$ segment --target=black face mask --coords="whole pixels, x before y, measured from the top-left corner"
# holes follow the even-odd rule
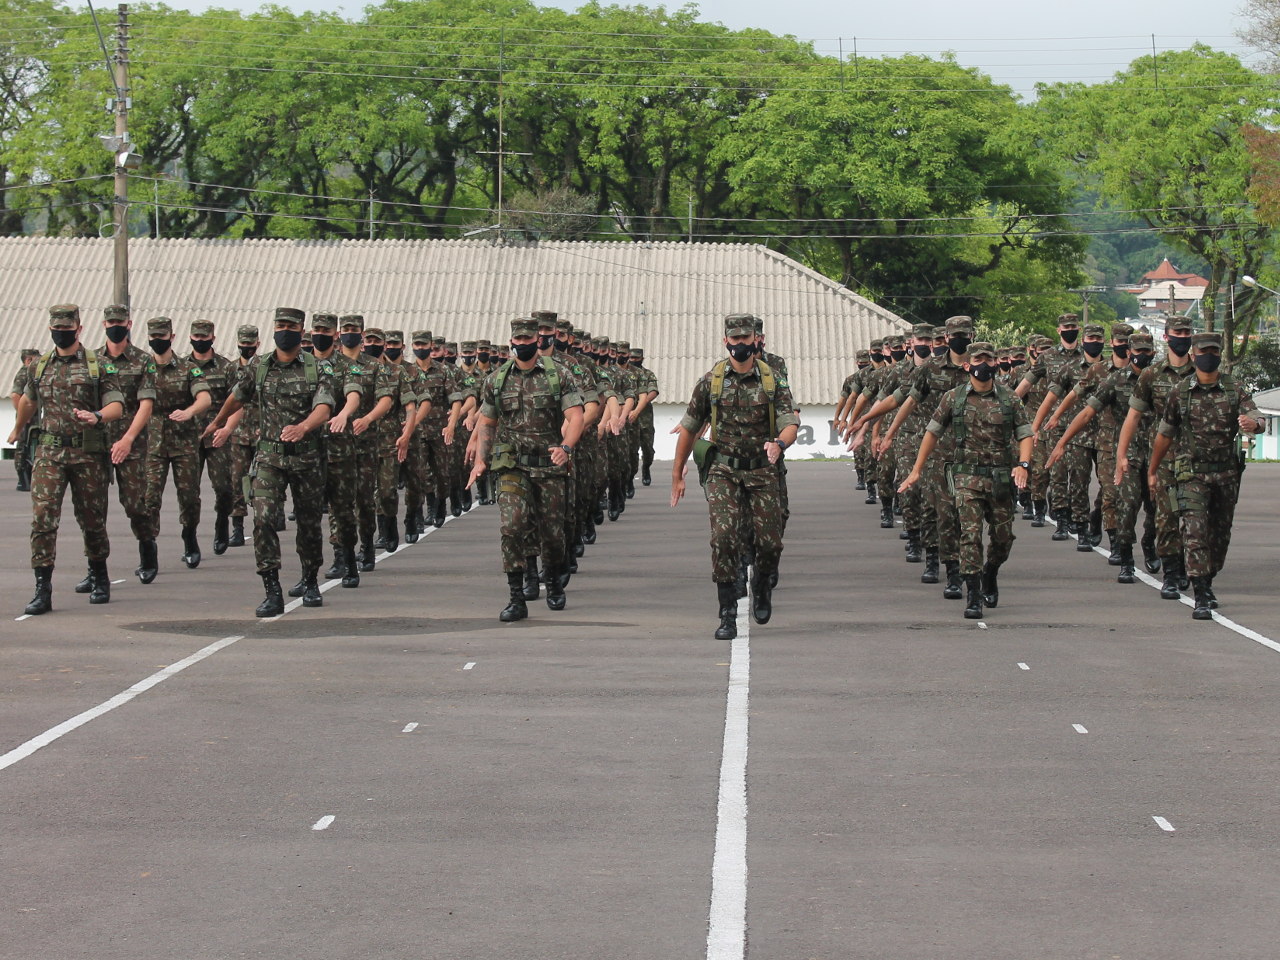
[[[536,356],[538,348],[538,344],[535,342],[531,343],[512,344],[512,350],[519,361],[527,361],[532,359]]]
[[[165,353],[172,349],[172,339],[150,339],[148,342],[151,350],[157,355]]]
[[[1167,337],[1169,351],[1174,354],[1180,357],[1184,356],[1189,352],[1191,345],[1191,337],[1173,336],[1171,335]]]
[[[490,354],[486,352],[481,352],[476,355],[477,361],[482,364],[487,364],[490,360]]]
[[[334,341],[334,337],[328,334],[312,333],[312,341],[314,349],[323,353],[328,351],[333,345]]]
[[[472,366],[476,361],[476,355],[461,355],[461,362],[467,366]]]
[[[764,352],[764,344],[760,342],[754,344],[752,352],[756,355],[762,355]]]
[[[539,350],[545,350],[553,347],[554,341],[554,334],[538,334],[538,346]]]
[[[1098,341],[1087,341],[1082,344],[1082,349],[1085,354],[1091,358],[1095,358],[1100,356],[1102,352],[1104,344]]]
[[[1221,361],[1221,356],[1218,354],[1198,354],[1193,359],[1193,363],[1198,371],[1206,373],[1212,373],[1218,371]]]
[[[956,335],[948,338],[948,349],[958,355],[962,355],[966,353],[972,341],[967,335]]]
[[[274,332],[273,340],[276,347],[283,352],[288,353],[299,348],[302,342],[302,332],[297,330],[279,330]]]
[[[980,382],[988,382],[995,376],[995,369],[990,363],[978,363],[970,366],[969,373]]]
[[[1121,359],[1127,359],[1129,349],[1128,344],[1123,344],[1119,345],[1113,345],[1113,352],[1115,356]]]
[[[629,360],[627,357],[621,357],[621,356],[617,358],[617,365],[620,367],[624,367],[628,364]]]
[[[130,334],[129,328],[121,324],[116,325],[110,325],[105,327],[105,334],[108,340],[114,343],[121,343],[127,340]]]
[[[932,347],[932,355],[935,357],[941,357],[947,354],[949,347],[946,345]]]
[[[916,356],[922,358],[926,358],[930,356],[932,352],[932,347],[928,344],[918,344],[913,347],[913,350]]]
[[[1025,359],[1013,358],[1010,361],[1010,369],[1015,369],[1021,366],[1025,363]]]
[[[863,362],[857,364],[857,370],[864,370],[871,365],[869,362]]]
[[[212,351],[213,347],[213,340],[191,339],[190,342],[193,352],[198,353],[204,353]]]
[[[257,354],[257,347],[241,345],[237,348],[242,359],[252,359]]]
[[[568,344],[567,340],[557,338],[554,342],[555,351],[564,352],[568,350]]]
[[[362,344],[363,336],[360,332],[348,332],[339,334],[339,340],[342,346],[349,349],[359,348]]]
[[[748,360],[754,355],[755,351],[752,344],[742,343],[731,343],[727,345],[728,351],[735,361],[744,362]]]
[[[1006,372],[1010,370],[1010,364],[1008,360],[1002,360],[997,363],[998,368],[1003,372]]]
[[[456,354],[451,356],[446,356],[443,361],[451,365],[456,365],[457,358]]]
[[[389,360],[394,361],[400,359],[403,353],[403,346],[398,347],[386,346],[383,352],[384,356]]]
[[[1064,330],[1060,332],[1059,330],[1061,341],[1069,345],[1073,344],[1077,341],[1079,334],[1079,330]]]
[[[51,329],[50,334],[52,340],[56,347],[62,349],[68,349],[77,341],[77,333],[75,330],[57,329]]]
[[[1154,354],[1145,352],[1140,353],[1134,352],[1130,358],[1134,366],[1139,369],[1144,369],[1152,363]]]
[[[376,359],[381,357],[384,351],[384,346],[380,344],[369,344],[364,346],[364,353],[371,357]]]
[[[419,360],[427,360],[431,354],[430,348],[419,348],[415,347],[412,351],[415,357]]]
[[[891,349],[890,354],[894,362],[900,361],[905,357],[906,353],[905,349]]]

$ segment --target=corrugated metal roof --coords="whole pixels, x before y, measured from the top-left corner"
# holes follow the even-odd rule
[[[833,403],[858,349],[889,332],[910,332],[906,321],[784,256],[759,245],[727,243],[546,242],[533,245],[499,245],[487,240],[342,241],[141,239],[130,242],[130,284],[135,320],[160,315],[173,317],[181,340],[193,318],[216,322],[222,351],[229,352],[235,325],[255,322],[266,335],[275,305],[364,315],[369,324],[411,331],[424,326],[458,341],[480,337],[507,341],[510,319],[536,309],[553,309],[588,331],[643,345],[668,403],[686,399],[696,379],[722,354],[722,316],[746,311],[764,317],[768,349],[786,358],[799,404]],[[88,328],[97,322],[113,291],[111,239],[0,238],[0,372],[9,377],[23,346],[47,347],[47,306],[63,302],[80,303]],[[87,335],[91,347],[103,338]]]

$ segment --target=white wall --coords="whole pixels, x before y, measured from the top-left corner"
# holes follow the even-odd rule
[[[801,425],[796,444],[786,451],[786,458],[792,460],[819,457],[851,457],[841,444],[836,443],[832,433],[831,423],[835,413],[835,405],[806,407],[801,412]],[[655,458],[661,460],[672,460],[674,456],[676,437],[669,431],[678,424],[686,409],[686,404],[667,404],[659,403],[654,405],[655,417]]]

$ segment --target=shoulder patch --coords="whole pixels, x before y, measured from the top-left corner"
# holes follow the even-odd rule
[[[146,367],[146,371],[150,373],[154,373],[157,371],[157,367],[154,361],[149,361]]]
[[[331,362],[327,361],[320,361],[318,365],[320,370],[327,375],[333,375],[333,366]]]
[[[109,362],[104,362],[102,366],[103,371],[109,374],[113,374],[117,373],[117,369],[115,365]]]
[[[364,368],[353,363],[350,366],[351,373],[358,376],[364,374]]]
[[[777,377],[777,385],[789,389],[789,385],[788,380],[784,377]]]
[[[204,371],[201,367],[193,365],[191,369],[191,374],[193,378],[198,378],[204,376]]]

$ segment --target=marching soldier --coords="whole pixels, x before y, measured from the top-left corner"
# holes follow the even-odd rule
[[[32,466],[30,435],[35,427],[33,421],[16,440],[14,458],[18,492],[29,492]],[[40,356],[40,352],[32,348],[24,348],[20,353],[21,364],[14,377],[10,398],[16,414],[26,387],[33,363]]]
[[[445,365],[432,356],[432,336],[430,331],[417,331],[412,334],[412,344],[416,365],[420,372],[418,403],[415,415],[419,459],[416,472],[425,479],[429,520],[437,528],[443,526],[446,499],[452,474],[451,458],[454,446],[460,442],[457,433],[464,398],[456,379]],[[407,506],[405,524],[407,543],[414,516],[422,504],[420,499]],[[474,355],[475,342],[463,343],[463,353]]]
[[[861,393],[864,372],[871,366],[869,350],[857,350],[856,355],[856,369],[846,377],[841,387],[840,398],[833,426],[838,436],[844,434],[848,423],[847,416],[851,409],[854,398]],[[862,444],[855,452],[854,461],[856,480],[855,490],[866,490],[868,452]]]
[[[41,615],[52,610],[52,577],[56,556],[56,541],[65,491],[70,487],[75,515],[83,534],[86,555],[93,580],[89,596],[91,605],[110,602],[110,581],[106,563],[110,550],[106,526],[109,474],[107,438],[102,425],[120,418],[125,407],[112,361],[85,348],[80,342],[81,324],[78,305],[69,304],[50,307],[50,333],[55,349],[36,360],[25,388],[9,443],[20,437],[38,406],[41,418],[32,473],[32,513],[31,552],[37,592],[24,610],[26,615]]]
[[[249,498],[246,480],[256,452],[257,413],[254,404],[248,403],[229,418],[226,425],[210,434],[215,447],[226,447],[229,451],[231,498],[230,534],[228,544],[231,548],[245,546],[244,520],[249,511]],[[252,325],[242,325],[237,328],[237,358],[233,361],[232,388],[245,375],[258,351],[260,343],[258,328]],[[206,423],[202,433],[209,429]]]
[[[216,328],[212,321],[197,319],[191,323],[190,340],[192,352],[188,360],[203,371],[203,378],[209,389],[211,400],[210,410],[201,416],[197,425],[201,433],[221,407],[233,386],[237,375],[235,362],[215,352]],[[207,470],[215,501],[215,521],[212,547],[214,554],[220,556],[229,548],[229,520],[233,504],[231,458],[231,449],[225,444],[217,446],[211,434],[202,438],[198,451],[200,471]]]
[[[358,474],[355,508],[359,547],[356,559],[358,572],[370,572],[375,568],[376,492],[378,465],[378,423],[392,408],[399,386],[396,373],[365,347],[367,333],[362,315],[350,314],[341,317],[339,338],[342,355],[351,365],[347,375],[349,382],[360,383],[362,394],[361,403],[350,423],[350,431],[355,440]],[[343,569],[331,571],[349,580],[348,565],[344,557]],[[331,536],[336,544],[341,542],[331,516]],[[381,337],[368,341],[381,349]]]
[[[1024,400],[1038,385],[1047,391],[1065,365],[1080,361],[1081,351],[1078,341],[1080,334],[1079,316],[1073,313],[1065,313],[1058,318],[1059,344],[1041,351],[1036,365],[1025,373],[1015,392]],[[1056,541],[1066,541],[1073,526],[1068,497],[1068,479],[1067,466],[1065,460],[1048,469],[1048,509],[1052,511],[1057,528],[1051,538]],[[1047,460],[1047,453],[1056,443],[1065,427],[1060,427],[1059,431],[1049,431],[1036,439],[1043,445]]]
[[[633,447],[633,468],[639,464],[642,485],[648,486],[652,483],[651,468],[654,457],[654,444],[655,430],[653,405],[660,393],[658,380],[652,370],[644,366],[644,350],[638,346],[632,346],[630,367],[639,379],[637,408],[631,414],[635,427],[635,443]]]
[[[398,523],[399,479],[400,465],[404,459],[400,454],[401,447],[407,452],[412,441],[417,397],[415,376],[403,361],[403,331],[368,328],[366,332],[366,344],[372,338],[385,341],[379,353],[398,384],[391,411],[379,421],[378,481],[377,486],[380,537],[378,541],[389,554],[395,552],[399,545]]]

